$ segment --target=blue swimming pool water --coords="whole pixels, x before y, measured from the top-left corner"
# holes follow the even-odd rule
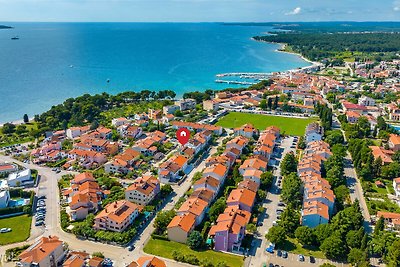
[[[18,199],[10,200],[10,201],[8,206],[11,207],[16,207],[26,205],[30,202],[29,201],[28,199],[24,199],[20,198],[22,199]]]

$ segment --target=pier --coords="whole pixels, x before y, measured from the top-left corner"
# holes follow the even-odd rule
[[[217,83],[222,83],[233,84],[248,85],[253,85],[257,83],[255,82],[240,81],[224,80],[218,79],[214,81]]]

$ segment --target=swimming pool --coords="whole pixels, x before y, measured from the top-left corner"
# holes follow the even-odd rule
[[[14,199],[10,200],[8,206],[11,207],[15,207],[27,205],[29,204],[29,199],[25,199],[22,198],[18,199]]]

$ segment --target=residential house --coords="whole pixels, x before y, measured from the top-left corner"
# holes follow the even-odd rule
[[[316,122],[313,122],[308,125],[306,129],[305,139],[306,143],[322,140],[323,134],[324,136],[324,131],[323,127]]]
[[[161,182],[167,184],[174,180],[178,179],[180,176],[180,172],[185,173],[186,170],[188,165],[188,158],[182,155],[175,155],[159,166],[158,172],[158,176]]]
[[[194,214],[190,213],[186,213],[182,215],[178,215],[174,217],[167,227],[168,237],[169,240],[185,244],[190,233],[191,233],[195,226],[196,221],[196,217]]]
[[[181,206],[177,212],[177,215],[182,215],[190,213],[194,215],[195,215],[196,219],[195,220],[195,226],[199,225],[202,221],[203,220],[208,209],[207,208],[209,204],[208,202],[198,197],[194,197],[186,200]]]
[[[11,198],[10,197],[9,191],[8,189],[4,189],[3,191],[3,188],[0,192],[0,209],[7,208],[8,206],[8,204]]]
[[[347,121],[350,123],[357,123],[359,118],[362,116],[358,113],[354,111],[347,111],[346,114]]]
[[[218,163],[219,164],[215,164],[208,167],[203,171],[203,177],[207,177],[209,176],[214,178],[220,181],[221,185],[222,184],[226,177],[228,170],[228,169],[225,165]]]
[[[251,124],[246,124],[241,127],[237,128],[234,129],[234,132],[235,136],[243,136],[247,138],[251,138],[257,135],[258,135],[258,130]]]
[[[23,186],[24,184],[31,183],[33,182],[30,169],[25,169],[25,170],[9,174],[7,181],[9,187],[14,187]]]
[[[94,222],[93,228],[97,230],[105,230],[117,232],[122,232],[132,224],[139,214],[142,209],[141,206],[139,206],[126,200],[119,200],[121,201],[116,201],[109,204],[95,217]]]
[[[125,124],[128,124],[129,122],[130,121],[126,118],[122,117],[118,118],[116,118],[112,119],[112,120],[111,124],[115,127],[119,127]]]
[[[209,176],[208,176],[200,179],[193,184],[193,188],[195,192],[196,190],[201,189],[207,189],[211,190],[215,192],[218,192],[221,184],[219,180],[213,177]]]
[[[142,256],[136,261],[131,262],[127,267],[165,267],[167,266],[165,262],[162,260],[154,256]]]
[[[392,150],[387,150],[383,148],[376,146],[369,146],[369,147],[372,151],[373,156],[375,161],[377,158],[381,158],[383,166],[384,165],[389,164],[394,161],[391,158],[394,153]]]
[[[223,213],[218,216],[216,224],[212,226],[209,232],[209,236],[213,239],[214,245],[214,250],[221,251],[239,251],[242,241],[245,235],[246,226],[249,222],[251,217],[251,213],[245,210],[241,210],[238,206],[228,206]]]
[[[400,150],[400,136],[396,134],[391,134],[388,141],[389,148],[394,151],[395,151],[395,152]]]
[[[358,104],[362,106],[375,106],[376,104],[375,99],[372,98],[367,96],[361,96],[358,100]]]
[[[393,186],[395,193],[396,197],[400,197],[400,177],[398,178],[393,179]]]
[[[307,226],[311,228],[315,228],[317,226],[321,224],[327,224],[329,221],[329,207],[325,204],[321,202],[317,201],[305,201],[303,204],[301,223],[303,226]]]
[[[196,101],[193,99],[182,99],[175,101],[175,105],[177,105],[181,111],[190,110],[195,108],[196,106]]]
[[[37,241],[25,250],[19,255],[19,266],[25,267],[38,266],[55,267],[59,265],[62,261],[65,256],[65,252],[64,248],[63,243],[58,237],[54,236],[49,236],[47,237],[43,237]]]
[[[251,211],[256,199],[256,193],[250,190],[246,189],[235,189],[233,190],[232,190],[227,199],[227,206],[239,206],[240,209],[245,211],[252,212]]]
[[[130,201],[143,206],[148,205],[155,197],[160,191],[160,182],[155,176],[145,175],[134,180],[134,182],[129,187],[125,189],[125,198]]]
[[[207,111],[212,111],[210,112],[217,111],[219,108],[219,102],[218,102],[214,100],[204,100],[203,103],[203,109]]]

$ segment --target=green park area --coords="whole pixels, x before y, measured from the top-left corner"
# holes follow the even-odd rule
[[[144,252],[167,258],[174,259],[173,255],[174,251],[178,252],[182,255],[189,256],[187,255],[192,255],[200,260],[205,259],[212,263],[216,265],[220,263],[224,262],[226,266],[235,267],[239,267],[243,265],[243,261],[242,257],[224,253],[218,252],[211,250],[202,250],[198,251],[190,249],[188,245],[161,239],[157,239],[151,238],[144,248]]]
[[[0,233],[0,245],[4,245],[14,243],[25,241],[30,235],[31,223],[32,217],[31,217],[27,215],[20,215],[22,216],[17,216],[13,217],[0,219],[0,229],[3,228],[11,228],[11,232],[4,233]]]
[[[288,117],[274,116],[258,114],[245,113],[235,112],[231,112],[220,119],[216,124],[225,128],[234,128],[239,127],[247,123],[252,123],[258,130],[263,130],[269,126],[276,126],[280,128],[282,133],[299,136],[304,135],[306,126],[310,123],[317,120],[316,118],[300,118]]]

